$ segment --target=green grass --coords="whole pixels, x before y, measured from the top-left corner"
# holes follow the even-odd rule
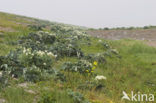
[[[111,58],[107,58],[107,63],[99,64],[99,65],[95,72],[100,75],[103,75],[107,77],[107,79],[105,82],[105,87],[101,92],[97,91],[91,90],[93,91],[82,89],[84,90],[80,90],[81,93],[85,94],[85,96],[91,100],[96,100],[100,102],[98,103],[110,103],[108,102],[112,101],[115,103],[122,103],[121,99],[122,95],[122,91],[126,91],[128,93],[133,90],[133,91],[137,92],[139,91],[143,93],[152,93],[154,94],[156,90],[156,87],[154,87],[150,84],[155,84],[156,82],[156,74],[155,76],[156,70],[155,71],[156,65],[151,64],[156,62],[156,48],[150,47],[144,44],[144,43],[140,41],[130,40],[126,40],[110,41],[102,40],[109,44],[114,48],[118,50],[121,57],[122,58],[117,58],[115,57]],[[49,89],[53,89],[54,88],[59,91],[63,91],[70,87],[70,88],[75,89],[81,84],[82,84],[89,78],[85,78],[79,74],[70,74],[68,78],[68,75],[67,78],[68,82],[62,83],[56,83],[54,80],[48,81],[43,82],[44,86],[45,87],[49,87]],[[103,50],[102,46],[101,45],[98,41],[99,40],[94,38],[92,43],[89,47],[84,45],[80,48],[86,53],[93,53],[102,52]],[[63,58],[63,59],[59,61],[55,64],[55,68],[61,69],[63,62],[67,61],[71,61],[74,62],[78,60],[75,58]],[[70,98],[66,99],[65,94],[58,94],[62,99],[68,101],[72,101]],[[20,101],[21,96],[17,97]],[[65,103],[73,103],[71,102],[64,102]],[[39,87],[43,87],[40,84]],[[13,91],[11,89],[7,91]],[[11,94],[9,93],[5,93],[9,95]],[[31,99],[33,98],[31,97],[27,97]],[[15,98],[11,98],[11,99],[15,99],[16,97]],[[62,102],[58,102],[58,103],[62,103]],[[35,86],[38,87],[38,85]]]
[[[156,74],[155,76],[156,70],[155,71],[156,65],[151,65],[156,62],[156,48],[150,47],[144,44],[145,43],[141,41],[131,40],[127,40],[107,41],[109,40],[105,41],[108,42],[111,46],[119,51],[121,58],[122,59],[112,58],[108,58],[107,63],[105,64],[100,64],[97,70],[97,73],[103,75],[104,75],[108,78],[106,83],[106,87],[104,91],[101,91],[104,94],[108,97],[112,99],[115,103],[119,102],[120,103],[121,101],[122,91],[126,91],[130,93],[132,90],[136,92],[136,93],[139,91],[143,93],[155,93],[156,87],[151,85],[156,83]],[[101,46],[99,45],[100,46],[96,45],[100,43],[97,42],[97,39],[93,39],[93,43],[92,47],[83,46],[83,51],[91,53],[101,52],[100,51]],[[105,92],[106,89],[107,92]]]
[[[33,95],[24,91],[24,89],[20,88],[10,87],[12,88],[6,88],[3,92],[3,96],[7,101],[9,103],[33,103],[33,99],[35,99],[31,97],[35,97]]]
[[[142,93],[151,93],[156,95],[156,87],[152,85],[156,85],[156,48],[147,46],[143,41],[131,40],[127,39],[114,41],[101,39],[103,42],[107,42],[111,47],[119,51],[120,58],[115,57],[107,58],[107,63],[99,64],[95,72],[100,75],[103,75],[107,77],[107,79],[104,83],[105,86],[103,90],[99,91],[84,89],[80,90],[76,90],[77,87],[85,83],[86,80],[90,79],[81,75],[77,73],[65,73],[67,76],[67,82],[61,82],[53,80],[40,82],[28,88],[38,92],[35,94],[30,94],[26,92],[22,88],[18,88],[16,84],[14,84],[10,87],[5,88],[5,90],[0,93],[2,98],[6,99],[10,103],[33,103],[34,98],[37,97],[39,101],[42,97],[42,93],[50,91],[56,95],[54,97],[57,101],[57,103],[73,103],[73,99],[67,95],[67,89],[70,88],[76,91],[78,91],[85,95],[85,97],[92,101],[98,101],[92,103],[128,103],[128,101],[121,101],[122,91],[126,91],[128,93],[133,90],[137,93],[139,91]],[[26,35],[31,31],[26,27],[20,24],[16,24],[8,20],[14,20],[19,22],[30,23],[24,19],[20,19],[16,20],[14,16],[7,14],[0,13],[0,26],[6,27],[10,27],[16,31],[12,32],[3,31],[3,35],[0,35],[0,55],[5,55],[11,50],[15,49],[18,45],[13,45],[12,42],[16,42],[18,40],[19,36]],[[100,53],[105,50],[102,45],[99,41],[99,38],[90,37],[91,44],[89,44],[84,40],[79,42],[79,45],[85,54],[92,53]],[[67,61],[75,62],[78,60],[75,58],[69,58],[65,57],[55,63],[54,67],[58,69],[62,69],[62,64]]]
[[[12,45],[13,42],[17,42],[17,40],[18,40],[20,36],[26,35],[30,32],[33,32],[29,30],[28,27],[24,26],[25,25],[21,23],[29,23],[31,22],[26,21],[24,18],[20,17],[19,17],[15,15],[5,13],[1,13],[0,11],[0,27],[5,28],[11,28],[6,30],[1,29],[3,30],[0,30],[1,35],[0,33],[0,55],[4,55],[8,53],[8,52],[16,47],[16,45]],[[16,22],[18,22],[22,24],[15,23]],[[9,29],[10,30],[12,31],[10,33]]]

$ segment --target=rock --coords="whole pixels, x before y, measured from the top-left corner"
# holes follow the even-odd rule
[[[18,84],[18,86],[24,88],[28,88],[28,84],[26,83],[20,83],[22,84]]]
[[[31,94],[35,94],[37,93],[32,90],[25,90],[25,92],[27,92]]]
[[[7,101],[4,99],[0,99],[0,103],[5,103]]]

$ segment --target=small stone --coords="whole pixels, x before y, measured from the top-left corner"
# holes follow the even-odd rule
[[[28,88],[28,84],[26,83],[25,83],[18,84],[19,87]]]
[[[7,101],[4,99],[0,99],[0,103],[5,103]]]
[[[25,92],[27,92],[31,94],[37,94],[32,90],[25,90]]]

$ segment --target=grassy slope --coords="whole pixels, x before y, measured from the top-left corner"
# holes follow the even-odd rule
[[[139,41],[129,40],[124,40],[112,41],[101,39],[103,41],[107,42],[114,48],[118,50],[122,58],[120,59],[116,58],[110,59],[108,58],[107,64],[102,64],[97,67],[96,73],[106,76],[107,80],[105,82],[105,88],[101,91],[87,90],[79,91],[86,95],[85,96],[91,100],[98,101],[94,103],[127,103],[127,101],[121,101],[122,93],[123,90],[129,93],[133,90],[134,91],[139,91],[143,93],[154,93],[156,90],[155,83],[156,85],[156,65],[151,65],[156,63],[156,49],[152,47],[146,46],[143,42]],[[71,98],[67,96],[66,88],[70,87],[76,90],[76,86],[86,80],[78,74],[70,74],[69,82],[63,84],[59,83],[59,82],[55,84],[53,80],[39,83],[31,86],[28,88],[37,92],[37,94],[31,94],[26,92],[21,88],[17,87],[17,82],[13,81],[10,88],[6,88],[5,91],[1,92],[1,97],[6,99],[10,103],[32,103],[36,97],[36,95],[40,95],[46,86],[50,90],[54,92],[59,103],[71,103],[73,102]],[[7,28],[12,28],[13,32],[5,31],[0,31],[3,34],[0,34],[0,55],[4,55],[8,53],[8,52],[16,47],[16,45],[12,45],[11,41],[12,42],[17,40],[19,36],[28,34],[28,33],[33,31],[31,31],[24,25],[34,23],[32,19],[28,20],[28,18],[22,17],[17,16],[8,14],[0,13],[0,27]],[[92,42],[91,46],[87,46],[80,43],[82,50],[86,53],[95,53],[103,51],[100,43],[98,42],[99,38],[91,38]],[[54,67],[60,68],[62,63],[66,61],[76,61],[76,58],[64,58],[56,63]]]
[[[27,21],[23,18],[18,16],[4,13],[0,13],[0,28],[1,28],[3,28],[2,30],[0,29],[0,34],[1,32],[0,37],[0,55],[3,55],[7,53],[12,49],[16,47],[17,46],[14,46],[10,44],[12,41],[16,41],[20,35],[25,35],[29,33],[30,32],[26,26],[23,24],[31,24],[31,22]],[[8,28],[10,29],[8,29],[5,30],[5,28]]]

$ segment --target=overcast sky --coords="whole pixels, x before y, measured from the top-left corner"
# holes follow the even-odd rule
[[[103,28],[104,27],[109,27],[134,26],[155,25],[156,25],[156,0],[0,0],[0,11],[18,14],[28,16],[35,17],[52,21],[54,21],[77,25],[91,27],[95,27],[95,28],[99,27]]]

